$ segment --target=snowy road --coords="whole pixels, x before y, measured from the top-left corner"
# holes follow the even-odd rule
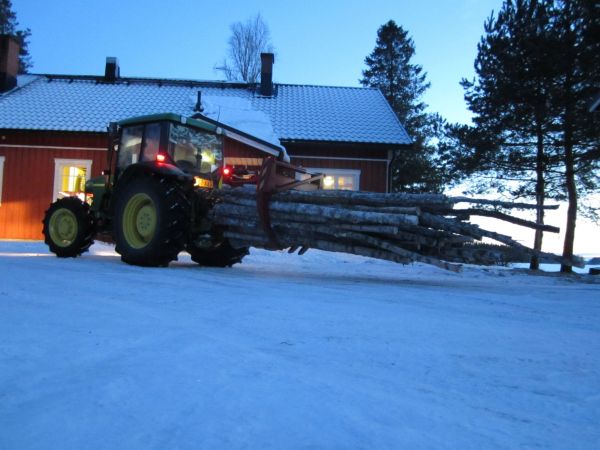
[[[254,250],[243,264],[230,269],[199,268],[185,256],[167,269],[145,269],[124,265],[109,245],[97,244],[83,258],[63,260],[50,256],[41,243],[0,242],[0,449],[55,448],[67,449],[284,448],[600,448],[600,280],[596,277],[531,276],[518,271],[467,267],[460,275],[422,265],[404,266],[352,256],[310,251],[303,256]]]

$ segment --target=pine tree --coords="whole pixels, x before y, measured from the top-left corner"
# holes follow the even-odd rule
[[[600,191],[600,116],[590,114],[588,110],[589,101],[596,95],[600,86],[600,74],[597,69],[600,65],[600,6],[596,0],[556,0],[555,5],[555,17],[553,30],[558,38],[556,65],[561,75],[553,96],[554,101],[559,109],[559,132],[561,137],[562,151],[560,155],[564,170],[564,184],[568,202],[568,206],[563,253],[563,257],[570,258],[573,254],[576,224],[580,196]],[[572,272],[572,267],[563,264],[561,272]]]
[[[569,199],[569,207],[564,256],[571,257],[577,206],[577,189],[596,190],[597,184],[593,175],[598,166],[589,156],[595,135],[597,150],[598,126],[594,129],[592,116],[583,110],[591,97],[590,88],[598,85],[598,76],[590,61],[584,68],[582,61],[595,60],[597,65],[598,43],[589,31],[594,21],[591,15],[598,8],[579,8],[567,17],[566,3],[593,4],[592,0],[563,1],[545,0],[506,0],[497,17],[491,16],[485,24],[485,33],[480,42],[475,63],[476,80],[462,82],[468,107],[474,114],[474,127],[455,128],[455,134],[460,138],[462,154],[455,152],[456,161],[463,171],[480,174],[480,188],[504,190],[515,196],[535,198],[538,206],[537,221],[543,224],[543,207],[546,198]],[[537,231],[533,248],[541,249],[542,233]],[[539,262],[534,258],[530,267],[537,269]],[[577,156],[588,156],[579,160]]]
[[[359,81],[365,86],[379,88],[413,141],[412,149],[398,152],[392,165],[392,177],[393,189],[397,191],[440,191],[443,186],[441,173],[436,168],[434,158],[435,151],[430,144],[434,138],[433,131],[443,126],[443,121],[439,115],[431,115],[425,112],[427,106],[422,100],[423,95],[430,85],[426,80],[426,74],[421,66],[410,62],[415,54],[414,42],[403,28],[391,20],[378,29],[375,49],[365,59],[366,68],[363,72],[363,78]]]
[[[537,223],[544,224],[544,201],[552,190],[547,188],[556,185],[556,181],[548,177],[552,164],[548,154],[552,152],[555,112],[548,100],[558,75],[549,55],[556,43],[556,37],[550,33],[551,5],[548,0],[519,0],[505,2],[496,18],[492,15],[485,24],[486,35],[480,40],[475,66],[477,81],[462,80],[467,103],[474,114],[475,129],[470,132],[470,141],[478,146],[476,157],[481,159],[479,169],[491,175],[485,178],[484,187],[500,190],[507,188],[513,197],[534,197],[537,205]],[[534,238],[534,248],[541,251],[543,234],[539,229]],[[533,256],[530,268],[539,269],[539,259]]]
[[[31,35],[30,29],[19,29],[19,24],[17,20],[16,14],[12,9],[12,4],[11,0],[0,0],[0,34],[5,34],[12,35],[16,38],[20,45],[19,74],[27,73],[32,66],[31,57],[28,48],[28,40]]]

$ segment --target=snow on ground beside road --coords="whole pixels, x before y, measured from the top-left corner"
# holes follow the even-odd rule
[[[420,264],[405,266],[354,256],[311,251],[302,256],[256,250],[240,264],[230,269],[200,268],[183,255],[168,268],[140,268],[122,264],[110,245],[97,244],[80,259],[57,259],[41,243],[0,242],[0,448],[378,448],[600,448],[600,279],[590,276],[529,275],[524,271],[467,267],[459,275]]]

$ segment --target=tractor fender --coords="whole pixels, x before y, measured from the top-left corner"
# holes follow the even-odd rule
[[[188,183],[193,182],[193,176],[186,173],[176,166],[168,163],[158,163],[151,161],[146,161],[129,165],[119,177],[117,185],[129,182],[131,178],[134,178],[143,174],[154,174],[177,181],[185,185]]]

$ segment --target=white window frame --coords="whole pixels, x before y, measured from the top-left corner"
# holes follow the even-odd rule
[[[70,159],[54,158],[55,165],[54,180],[53,201],[55,201],[58,197],[59,192],[62,190],[62,169],[66,166],[76,166],[85,168],[85,181],[89,180],[91,174],[92,166],[92,160],[80,159]]]
[[[354,190],[359,192],[360,188],[360,180],[361,170],[351,169],[338,169],[316,168],[308,168],[307,171],[315,173],[322,173],[326,176],[329,175],[337,177],[342,176],[349,176],[354,178]],[[338,189],[337,182],[336,180],[336,185],[334,189]]]
[[[5,160],[5,156],[0,156],[0,206],[2,205],[3,179],[4,164]]]

